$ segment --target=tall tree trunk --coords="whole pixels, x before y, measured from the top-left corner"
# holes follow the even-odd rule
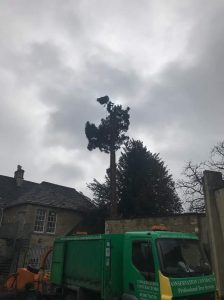
[[[117,207],[116,187],[116,154],[114,149],[113,148],[110,152],[110,205],[111,203],[110,210],[110,217],[111,219],[116,218],[118,214]]]

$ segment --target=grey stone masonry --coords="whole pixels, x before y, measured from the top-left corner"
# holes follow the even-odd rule
[[[224,300],[224,258],[223,254],[224,248],[224,222],[223,218],[224,214],[224,183],[222,179],[222,174],[218,172],[208,171],[204,171],[204,179],[203,177],[204,187],[205,201],[208,224],[209,242],[210,242],[211,254],[213,268],[216,276],[217,286],[220,298]]]

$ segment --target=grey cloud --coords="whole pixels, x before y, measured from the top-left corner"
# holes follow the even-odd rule
[[[77,183],[85,174],[84,175],[84,170],[74,162],[73,164],[62,164],[56,163],[51,166],[47,171],[46,173],[49,177],[50,176],[53,174],[57,175],[54,178],[55,182],[68,182],[68,184],[72,185],[71,180],[71,178],[74,182],[73,186],[75,186],[75,182],[77,185]]]
[[[105,114],[105,109],[96,102],[96,98],[107,94],[111,97],[112,101],[119,101],[119,98],[130,99],[136,96],[138,90],[141,86],[141,82],[135,73],[117,69],[99,62],[94,61],[88,64],[86,78],[84,77],[82,81],[86,87],[79,86],[79,84],[75,82],[75,75],[74,78],[74,85],[72,79],[65,89],[67,90],[61,91],[56,88],[54,89],[47,89],[42,91],[43,101],[46,103],[51,102],[55,107],[55,111],[50,114],[47,128],[48,132],[45,139],[48,144],[53,144],[57,145],[62,144],[66,147],[70,148],[71,147],[81,148],[86,147],[87,143],[84,131],[86,121],[94,122],[98,123]]]
[[[63,184],[76,182],[80,187],[93,177],[101,177],[109,163],[109,158],[98,151],[88,152],[84,128],[86,120],[98,123],[104,115],[103,109],[96,101],[97,97],[107,94],[114,100],[131,107],[131,125],[129,134],[137,139],[143,133],[144,142],[151,149],[151,142],[155,143],[153,151],[160,152],[168,165],[177,176],[185,160],[190,159],[201,160],[206,156],[211,146],[223,137],[224,88],[223,79],[224,60],[223,23],[223,3],[205,0],[171,1],[167,7],[163,1],[113,1],[109,3],[100,0],[86,1],[53,1],[28,1],[23,0],[18,3],[10,0],[0,4],[0,64],[1,110],[0,127],[1,147],[0,152],[2,170],[8,170],[18,163],[22,164],[27,171],[27,176],[31,176],[37,181],[47,180]],[[158,44],[164,38],[175,36],[182,31],[172,26],[186,27],[189,23],[189,32],[182,57],[176,57],[173,61],[161,66],[160,72],[155,74],[147,73],[147,53],[158,36]],[[45,159],[59,147],[63,148],[64,153],[74,150],[73,161],[70,165],[57,160],[57,156],[43,168],[36,161],[41,161],[41,154],[46,153]],[[166,25],[162,37],[160,35],[160,21],[165,19]],[[172,24],[173,15],[177,14],[177,23]],[[148,57],[153,61],[164,57]],[[38,130],[42,125],[44,130]],[[23,102],[24,109],[20,109]]]
[[[149,137],[148,142],[150,146],[150,137],[157,146],[158,151],[162,152],[163,156],[172,167],[173,172],[178,176],[186,160],[191,160],[202,161],[207,158],[211,147],[219,141],[223,139],[223,123],[224,103],[223,99],[224,91],[224,62],[223,58],[224,48],[223,35],[224,27],[223,14],[224,6],[220,5],[219,11],[212,9],[204,19],[199,18],[198,23],[195,23],[194,33],[189,43],[188,48],[194,58],[192,63],[188,65],[183,64],[184,60],[170,64],[156,77],[145,94],[142,100],[141,105],[133,107],[132,114],[133,122],[137,125],[133,129],[133,134],[140,131],[141,127]],[[195,44],[191,43],[195,40]]]
[[[100,93],[103,93],[103,91],[107,91],[112,97],[116,99],[120,97],[127,99],[130,101],[136,97],[138,93],[141,88],[141,76],[134,71],[130,65],[126,65],[122,67],[115,67],[111,64],[104,61],[98,57],[93,57],[92,61],[88,61],[87,65],[87,69],[89,73],[90,79],[90,84],[89,88],[97,91]]]

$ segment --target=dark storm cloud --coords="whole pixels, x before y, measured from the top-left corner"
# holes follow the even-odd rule
[[[58,103],[57,110],[49,115],[49,126],[50,142],[61,143],[61,139],[63,139],[65,144],[69,147],[77,146],[77,141],[82,148],[85,136],[84,129],[86,121],[99,123],[101,118],[106,115],[105,108],[101,107],[96,101],[96,98],[107,94],[110,95],[112,101],[119,101],[119,98],[124,99],[129,99],[135,96],[137,87],[139,80],[136,75],[130,72],[128,74],[121,70],[100,66],[95,64],[95,69],[93,66],[88,70],[89,76],[88,80],[83,79],[86,84],[86,89],[75,89],[74,86],[64,93],[57,92],[57,95],[51,94],[51,90],[44,97],[54,99]],[[56,99],[61,99],[61,101]]]
[[[84,131],[85,121],[97,123],[105,116],[105,110],[96,102],[96,98],[108,94],[112,100],[131,107],[131,117],[130,136],[141,138],[151,151],[159,152],[177,178],[185,161],[189,159],[202,160],[206,157],[210,147],[223,137],[223,122],[224,62],[223,58],[224,48],[223,32],[224,28],[223,9],[224,5],[221,1],[195,0],[184,1],[172,0],[168,4],[164,1],[142,0],[114,1],[110,2],[99,0],[85,1],[31,1],[23,0],[19,2],[9,1],[0,3],[0,80],[1,96],[0,127],[2,172],[11,175],[17,163],[24,165],[27,175],[36,181],[45,180],[76,187],[81,190],[94,177],[101,179],[109,163],[109,157],[97,151],[89,152]]]
[[[223,16],[224,8],[221,4],[218,10],[213,8],[206,18],[199,18],[195,25],[194,30],[188,45],[188,49],[192,56],[192,62],[185,65],[182,61],[170,64],[158,75],[150,83],[150,87],[143,98],[142,104],[133,108],[132,118],[137,127],[132,131],[144,129],[145,136],[151,137],[151,141],[172,165],[172,169],[177,177],[186,160],[192,160],[201,161],[207,158],[211,147],[219,141],[223,139],[224,87],[224,61],[223,57],[224,49],[224,42],[223,38],[224,24]],[[148,143],[150,146],[150,137]]]

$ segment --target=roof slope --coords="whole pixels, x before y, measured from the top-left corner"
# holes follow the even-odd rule
[[[14,178],[0,175],[0,207],[11,207],[23,204],[31,204],[47,206],[68,209],[76,210],[81,211],[85,211],[94,207],[89,198],[78,192],[73,188],[71,188],[54,184],[48,182],[36,183],[24,180],[23,181],[22,186],[18,187]]]
[[[24,180],[22,186],[18,187],[16,184],[16,180],[14,178],[6,176],[0,175],[0,205],[3,206],[7,206],[13,201],[17,200],[18,198],[37,186],[39,185],[36,183]]]

